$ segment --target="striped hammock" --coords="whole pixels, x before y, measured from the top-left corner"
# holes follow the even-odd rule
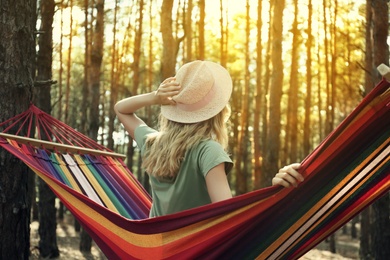
[[[47,183],[62,202],[74,215],[109,259],[297,259],[330,235],[366,207],[390,190],[390,83],[383,79],[356,108],[302,163],[302,170],[305,180],[298,188],[291,189],[274,186],[258,190],[220,202],[161,217],[147,218],[151,203],[151,198],[124,164],[122,155],[112,152],[47,114],[32,105],[27,111],[0,124],[0,146],[19,158]],[[20,132],[10,135],[11,129],[29,129],[23,137]],[[30,130],[34,128],[39,129],[34,137]]]

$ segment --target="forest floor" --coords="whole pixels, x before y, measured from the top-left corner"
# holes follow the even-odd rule
[[[59,222],[57,226],[57,242],[60,252],[60,257],[54,259],[67,260],[103,260],[107,259],[97,246],[93,242],[91,253],[83,253],[79,251],[79,233],[75,231],[73,224],[74,222],[72,218],[68,216],[65,221]],[[359,239],[353,239],[348,235],[344,235],[340,230],[336,232],[336,237],[337,245],[336,243],[337,254],[331,253],[329,250],[329,244],[325,241],[323,242],[300,258],[300,260],[338,260],[359,259]],[[38,221],[31,222],[31,255],[29,260],[33,260],[44,259],[39,257],[39,252],[37,248],[39,240],[38,229]]]

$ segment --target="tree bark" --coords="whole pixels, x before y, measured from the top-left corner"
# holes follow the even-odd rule
[[[373,240],[372,242],[374,259],[381,260],[390,259],[390,223],[389,219],[390,215],[390,195],[387,193],[373,204]],[[382,63],[389,65],[389,47],[387,43],[389,26],[389,21],[388,17],[389,13],[387,0],[372,0],[373,12],[373,19],[374,25],[373,30],[373,34],[374,66],[376,67]],[[381,76],[377,72],[377,80],[380,80]]]
[[[249,40],[250,32],[250,17],[249,13],[250,9],[249,1],[247,0],[246,3],[246,27],[245,58],[245,74],[244,87],[241,91],[241,104],[240,119],[239,123],[240,129],[238,133],[237,144],[237,151],[235,164],[236,172],[236,193],[237,195],[246,193],[248,191],[247,178],[247,172],[245,169],[247,166],[247,149],[249,149],[248,144],[248,133],[249,111],[249,81],[250,77],[249,66],[249,58],[250,54],[249,50],[250,38]]]
[[[266,183],[270,184],[273,176],[278,171],[280,142],[281,121],[281,101],[283,81],[282,43],[283,39],[282,33],[283,29],[283,12],[285,5],[285,0],[276,0],[274,4],[273,14],[272,39],[272,55],[271,53],[272,71],[270,93],[269,116],[269,121],[267,139],[267,150],[265,156],[265,164],[264,179]]]
[[[31,221],[38,221],[39,219],[38,205],[37,200],[38,195],[36,191],[36,189],[33,189],[32,193],[32,197],[31,214]],[[36,187],[36,183],[37,183],[39,177],[38,176],[34,176],[36,177],[33,177],[33,182],[30,184],[34,187]]]
[[[95,5],[96,9],[96,19],[95,28],[93,34],[93,41],[91,53],[91,88],[90,86],[91,94],[91,106],[89,109],[89,127],[88,136],[97,142],[97,138],[99,126],[99,112],[100,90],[101,67],[103,58],[104,36],[104,0],[98,0]]]
[[[107,147],[113,151],[114,145],[113,135],[114,129],[114,120],[116,116],[114,109],[114,106],[117,101],[118,97],[118,84],[117,80],[118,60],[117,55],[118,57],[117,36],[117,26],[118,4],[118,0],[115,0],[114,14],[113,25],[113,34],[111,54],[110,88],[111,94],[109,98],[109,104],[108,113],[109,117],[108,124],[108,130]],[[132,159],[128,158],[130,160]]]
[[[84,70],[82,92],[82,102],[80,106],[80,126],[81,132],[86,133],[88,132],[88,125],[87,127],[89,113],[87,112],[91,109],[90,98],[90,75],[91,53],[92,43],[90,37],[90,23],[88,18],[89,16],[89,0],[84,0],[84,40],[85,44],[84,57]]]
[[[204,60],[205,56],[205,34],[204,30],[205,24],[205,0],[199,0],[198,4],[199,8],[199,12],[200,14],[198,26],[199,36],[198,40],[199,44],[198,50],[199,49],[197,58],[200,60]]]
[[[60,33],[59,54],[59,60],[58,81],[58,111],[57,118],[62,121],[64,116],[63,111],[63,104],[62,100],[63,92],[63,76],[64,72],[63,65],[63,46],[64,36],[63,29],[64,27],[63,22],[64,18],[63,13],[63,1],[65,0],[61,0],[60,3],[59,7],[60,11],[60,20],[61,18],[60,27]]]
[[[80,234],[80,241],[79,248],[81,252],[91,252],[92,244],[92,239],[86,231],[82,228]]]
[[[332,51],[331,56],[331,86],[329,94],[330,94],[330,97],[328,105],[329,110],[330,114],[330,117],[328,121],[329,125],[329,132],[327,132],[327,134],[333,131],[336,122],[335,121],[335,113],[336,115],[335,109],[337,96],[336,95],[336,91],[337,85],[336,81],[337,75],[337,68],[336,64],[337,60],[339,57],[339,51],[336,45],[339,38],[337,31],[337,19],[339,11],[338,9],[339,7],[338,2],[339,1],[335,0],[333,6],[333,22],[332,20],[331,47]]]
[[[69,118],[70,102],[70,97],[71,85],[70,87],[71,81],[71,76],[72,58],[72,54],[73,34],[73,0],[69,0],[70,15],[69,20],[70,18],[70,25],[69,23],[70,28],[69,39],[69,43],[67,57],[67,64],[66,83],[65,104],[65,123],[69,124],[70,122]]]
[[[143,28],[143,20],[144,4],[144,0],[139,0],[139,8],[138,12],[139,16],[137,20],[137,23],[135,27],[135,31],[134,48],[133,56],[134,60],[132,65],[133,73],[133,88],[132,95],[137,95],[139,86],[140,84],[140,69],[141,53],[141,49],[142,45],[141,44],[142,40]]]
[[[262,176],[260,184],[262,188],[269,185],[269,178],[266,173],[268,170],[269,165],[267,164],[266,160],[268,148],[268,136],[269,120],[268,122],[269,114],[269,110],[268,106],[269,102],[269,98],[266,97],[269,95],[271,72],[271,66],[270,68],[271,60],[271,53],[273,34],[272,36],[273,17],[274,1],[270,1],[269,13],[268,17],[270,22],[268,24],[268,38],[266,50],[265,63],[264,61],[265,67],[265,72],[263,84],[264,86],[264,93],[262,96],[262,127],[261,136],[262,146],[261,148],[263,156],[262,169]]]
[[[0,122],[26,110],[32,99],[33,92],[35,65],[35,36],[34,34],[36,22],[36,1],[32,0],[4,0],[1,2],[0,23],[0,34],[2,38],[0,41]],[[29,259],[30,239],[29,231],[32,187],[28,185],[33,175],[29,174],[29,170],[25,164],[3,149],[0,149],[0,250],[0,259]],[[10,129],[9,133],[14,134],[17,129]],[[22,134],[26,131],[22,129]]]
[[[291,60],[290,81],[288,93],[287,123],[286,126],[286,137],[284,147],[283,165],[291,163],[297,162],[298,158],[298,72],[298,56],[300,41],[300,34],[298,30],[298,0],[294,0],[294,20],[292,26],[292,30],[293,38],[291,54],[292,55]]]
[[[351,238],[355,238],[354,239],[358,238],[358,231],[356,225],[359,221],[359,215],[358,215],[354,217],[351,222]],[[345,224],[344,226],[346,226]]]
[[[38,182],[39,192],[39,201],[38,205],[39,211],[39,226],[38,231],[40,239],[38,249],[39,247],[40,256],[44,258],[53,258],[58,257],[60,253],[57,243],[56,228],[57,226],[55,201],[56,197],[48,185],[43,181],[40,178]]]
[[[328,239],[329,245],[329,251],[333,253],[336,253],[336,245],[335,234],[331,234],[333,235],[330,235]]]
[[[390,201],[390,197],[389,192],[373,204],[373,230],[374,228],[372,239],[372,244],[373,250],[372,248],[373,255],[375,260],[385,260],[390,259],[390,247],[389,249],[390,241],[390,224],[389,218],[390,212],[389,207]]]
[[[360,238],[360,242],[359,255],[360,259],[364,260],[368,260],[372,259],[371,244],[371,236],[370,232],[371,228],[370,218],[371,206],[362,211],[361,216],[360,227],[361,225]]]
[[[364,87],[365,85],[364,95],[369,92],[374,88],[375,84],[375,74],[373,68],[373,49],[372,24],[373,26],[372,7],[371,0],[366,0],[366,9],[365,44],[365,78]],[[371,246],[370,221],[370,217],[371,205],[361,213],[360,227],[361,225],[360,242],[359,255],[360,259],[364,260],[368,260],[372,258]]]
[[[373,38],[374,66],[375,68],[382,63],[389,65],[389,47],[387,42],[389,25],[389,21],[388,17],[389,13],[388,6],[388,0],[372,0],[373,14],[373,24],[374,22],[373,31]],[[376,82],[382,78],[381,75],[377,72]]]
[[[303,142],[303,146],[304,152],[303,150],[304,155],[309,154],[311,147],[310,137],[311,135],[311,127],[310,129],[311,121],[311,117],[312,83],[312,71],[311,67],[312,61],[312,55],[311,50],[313,45],[312,24],[312,17],[313,11],[312,0],[309,0],[308,5],[308,26],[307,31],[308,37],[307,35],[306,50],[307,55],[306,66],[306,87],[305,110],[304,129]]]
[[[374,0],[366,0],[366,9],[365,42],[365,61],[364,59],[365,65],[365,92],[364,94],[368,93],[375,87],[375,83],[377,82],[376,72],[376,68],[374,66],[373,58],[374,53],[372,48],[373,48],[373,24],[372,1]]]
[[[172,16],[173,0],[163,0],[161,11],[161,31],[163,43],[163,55],[161,63],[161,67],[162,79],[164,79],[173,76],[175,72],[176,58],[176,52],[177,54],[176,45],[176,39],[174,39],[172,25]]]
[[[193,31],[192,27],[193,23],[192,21],[193,7],[193,0],[188,0],[187,8],[186,10],[185,25],[184,23],[185,31],[186,36],[187,34],[186,40],[185,55],[184,60],[186,63],[192,61],[192,54],[193,48],[192,50],[193,36]]]
[[[262,44],[262,9],[262,0],[258,0],[257,13],[258,17],[257,22],[257,46],[256,50],[257,54],[256,63],[256,90],[254,106],[254,144],[254,178],[254,189],[259,189],[261,186],[262,169],[261,164],[262,151],[261,146],[262,145],[261,138],[261,128],[260,119],[261,121],[263,95],[264,95],[262,78],[263,66],[262,68],[263,57],[262,53],[263,49]]]
[[[52,35],[52,29],[55,5],[54,0],[50,0],[46,1],[41,1],[41,25],[39,38],[38,42],[39,46],[39,50],[37,56],[37,82],[46,82],[43,84],[38,84],[35,89],[37,104],[42,110],[49,114],[51,113],[51,93],[50,95],[52,76],[52,54],[53,50]],[[55,203],[56,197],[47,184],[39,178],[38,180],[39,198],[38,208],[39,210],[39,226],[38,231],[40,238],[39,243],[39,247],[40,256],[44,258],[51,258],[59,256],[59,251],[57,243],[56,230],[57,225],[56,220],[56,212]]]
[[[228,34],[227,32],[228,28],[227,25],[227,21],[225,26],[224,13],[224,11],[223,0],[220,0],[220,32],[221,36],[220,41],[220,64],[224,67],[228,66],[227,65],[228,53],[227,38]]]
[[[329,59],[329,55],[331,46],[329,46],[331,41],[327,38],[331,38],[331,35],[329,35],[328,28],[328,14],[327,9],[328,9],[326,0],[323,0],[323,22],[325,38],[324,42],[325,62],[325,69],[326,75],[325,73],[326,81],[325,79],[326,97],[326,106],[325,131],[325,135],[327,135],[331,132],[333,128],[332,117],[332,110],[334,109],[331,105],[331,87],[332,89],[331,82],[331,73]]]

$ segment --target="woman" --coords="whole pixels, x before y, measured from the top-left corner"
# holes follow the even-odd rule
[[[141,150],[143,161],[142,165],[150,177],[153,200],[150,217],[160,216],[227,199],[232,197],[226,175],[232,167],[233,163],[226,152],[228,141],[228,136],[226,123],[231,113],[228,104],[232,91],[232,81],[228,71],[218,64],[208,61],[195,61],[183,65],[178,71],[175,77],[171,77],[164,80],[156,91],[123,99],[115,105],[115,112],[129,134],[134,139]],[[282,185],[286,187],[295,186],[304,179],[297,171],[299,164],[292,164],[281,169],[275,176],[272,181],[274,185]],[[161,111],[158,131],[149,127],[139,118],[134,114],[138,109],[151,105],[161,105]]]

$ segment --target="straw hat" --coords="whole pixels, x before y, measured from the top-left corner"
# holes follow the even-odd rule
[[[176,81],[180,83],[181,87],[181,92],[172,98],[176,103],[176,105],[165,105],[161,106],[161,112],[163,116],[172,121],[183,123],[195,123],[204,121],[215,116],[225,107],[229,100],[232,92],[232,80],[227,70],[219,64],[208,61],[201,61],[197,60],[183,65],[177,72],[176,76]]]

